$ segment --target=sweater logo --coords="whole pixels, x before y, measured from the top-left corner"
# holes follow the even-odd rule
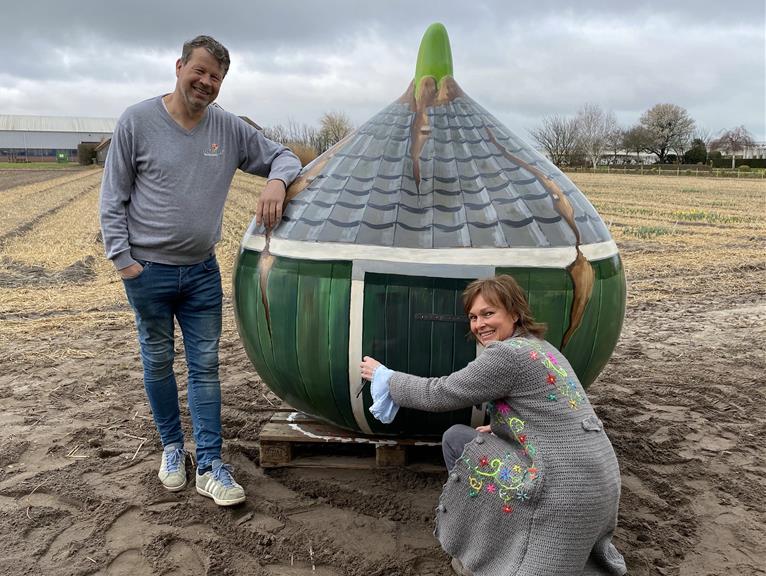
[[[220,145],[216,143],[212,143],[207,150],[203,153],[204,156],[213,157],[221,156],[223,151],[221,150]]]

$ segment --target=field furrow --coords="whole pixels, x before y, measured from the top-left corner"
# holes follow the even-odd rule
[[[100,184],[101,171],[58,178],[54,180],[57,184],[50,181],[41,182],[7,190],[0,197],[0,243],[15,234],[19,234],[33,226],[36,221],[59,210],[87,191],[98,188]]]

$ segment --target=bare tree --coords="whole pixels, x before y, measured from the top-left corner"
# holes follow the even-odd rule
[[[299,158],[304,166],[310,162],[320,154],[323,150],[321,146],[321,140],[317,129],[306,124],[301,124],[292,118],[288,118],[287,124],[263,128],[264,135],[270,139],[281,143],[289,147]]]
[[[586,158],[595,169],[603,153],[607,149],[609,136],[617,127],[615,116],[611,111],[604,111],[598,104],[586,103],[578,112],[576,118],[578,133],[578,143]]]
[[[642,114],[639,124],[647,131],[648,140],[645,150],[657,155],[658,162],[663,163],[671,150],[682,150],[687,147],[695,127],[695,122],[684,108],[674,104],[658,104]]]
[[[263,133],[265,137],[276,142],[284,144],[287,142],[287,132],[284,126],[280,125],[277,125],[269,127],[263,127]]]
[[[701,141],[708,148],[713,139],[712,132],[708,129],[702,125],[697,124],[693,133],[692,139]]]
[[[572,155],[577,145],[577,121],[573,118],[567,118],[557,115],[543,117],[541,126],[530,130],[530,134],[548,154],[552,162],[558,166],[570,163]]]
[[[321,125],[319,132],[319,142],[323,152],[344,138],[354,130],[354,126],[346,114],[342,112],[327,112],[322,117],[320,121]]]
[[[301,159],[304,165],[312,160],[352,132],[354,128],[349,118],[343,112],[327,112],[322,117],[320,130],[289,118],[286,125],[277,125],[270,127],[264,128],[264,135],[273,140],[284,144],[292,149]]]
[[[709,159],[710,145],[713,140],[713,136],[711,131],[702,125],[697,125],[692,136],[692,148],[696,148],[697,153],[704,148],[704,159],[700,159],[697,161],[701,161],[707,164]]]
[[[641,152],[647,148],[650,137],[647,131],[642,125],[638,124],[630,128],[623,133],[623,139],[622,144],[626,151],[636,152],[636,163],[643,163],[641,156]]]
[[[313,127],[306,124],[301,124],[292,118],[288,118],[286,126],[279,124],[272,127],[267,127],[263,129],[264,135],[270,139],[287,145],[296,144],[301,144],[306,146],[315,147],[318,139],[318,131]]]
[[[608,134],[606,142],[607,148],[612,153],[612,164],[618,164],[618,154],[623,149],[623,145],[625,130],[619,126],[615,126],[615,128]]]
[[[710,148],[714,150],[724,151],[731,154],[732,165],[732,169],[735,168],[735,159],[737,152],[741,152],[749,147],[754,146],[754,140],[750,132],[746,129],[744,125],[728,130],[723,131],[720,136],[713,140],[710,144]]]

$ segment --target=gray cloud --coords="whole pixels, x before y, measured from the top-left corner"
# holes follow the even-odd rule
[[[4,37],[0,52],[0,112],[9,113],[117,116],[130,103],[174,88],[173,66],[183,41],[199,33],[212,34],[228,46],[234,60],[218,101],[229,110],[249,115],[265,125],[295,120],[313,125],[326,110],[343,110],[358,124],[399,96],[412,78],[420,38],[431,21],[444,22],[451,36],[456,79],[473,98],[522,136],[546,114],[572,114],[586,101],[614,110],[622,124],[634,124],[642,112],[660,101],[683,105],[698,122],[713,131],[744,124],[760,140],[766,140],[765,114],[764,7],[762,0],[740,2],[736,9],[719,1],[644,2],[631,6],[611,1],[593,0],[583,7],[560,1],[529,2],[442,0],[363,2],[352,0],[325,0],[321,5],[297,0],[216,2],[136,0],[129,3],[61,2],[12,3],[3,7]]]

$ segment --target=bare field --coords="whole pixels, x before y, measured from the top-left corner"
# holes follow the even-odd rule
[[[264,472],[257,464],[258,433],[278,400],[260,381],[238,342],[231,305],[231,271],[241,238],[254,213],[262,180],[238,173],[233,184],[218,252],[224,276],[226,307],[221,351],[225,453],[249,495],[246,505],[223,511],[189,488],[177,494],[164,493],[156,479],[160,445],[144,395],[133,319],[119,280],[104,256],[96,218],[100,170],[90,170],[35,179],[0,170],[0,511],[0,530],[4,536],[0,573],[9,575],[172,574],[407,576],[452,574],[447,558],[432,536],[433,511],[445,476],[406,469],[383,471],[298,469]],[[571,177],[601,213],[620,248],[628,278],[628,309],[623,333],[613,358],[589,392],[616,448],[623,475],[623,493],[616,542],[628,561],[630,575],[766,575],[766,395],[762,382],[766,359],[766,185],[762,181],[573,173]],[[184,362],[178,361],[179,383],[185,383]],[[190,438],[190,422],[185,412],[184,425]]]

